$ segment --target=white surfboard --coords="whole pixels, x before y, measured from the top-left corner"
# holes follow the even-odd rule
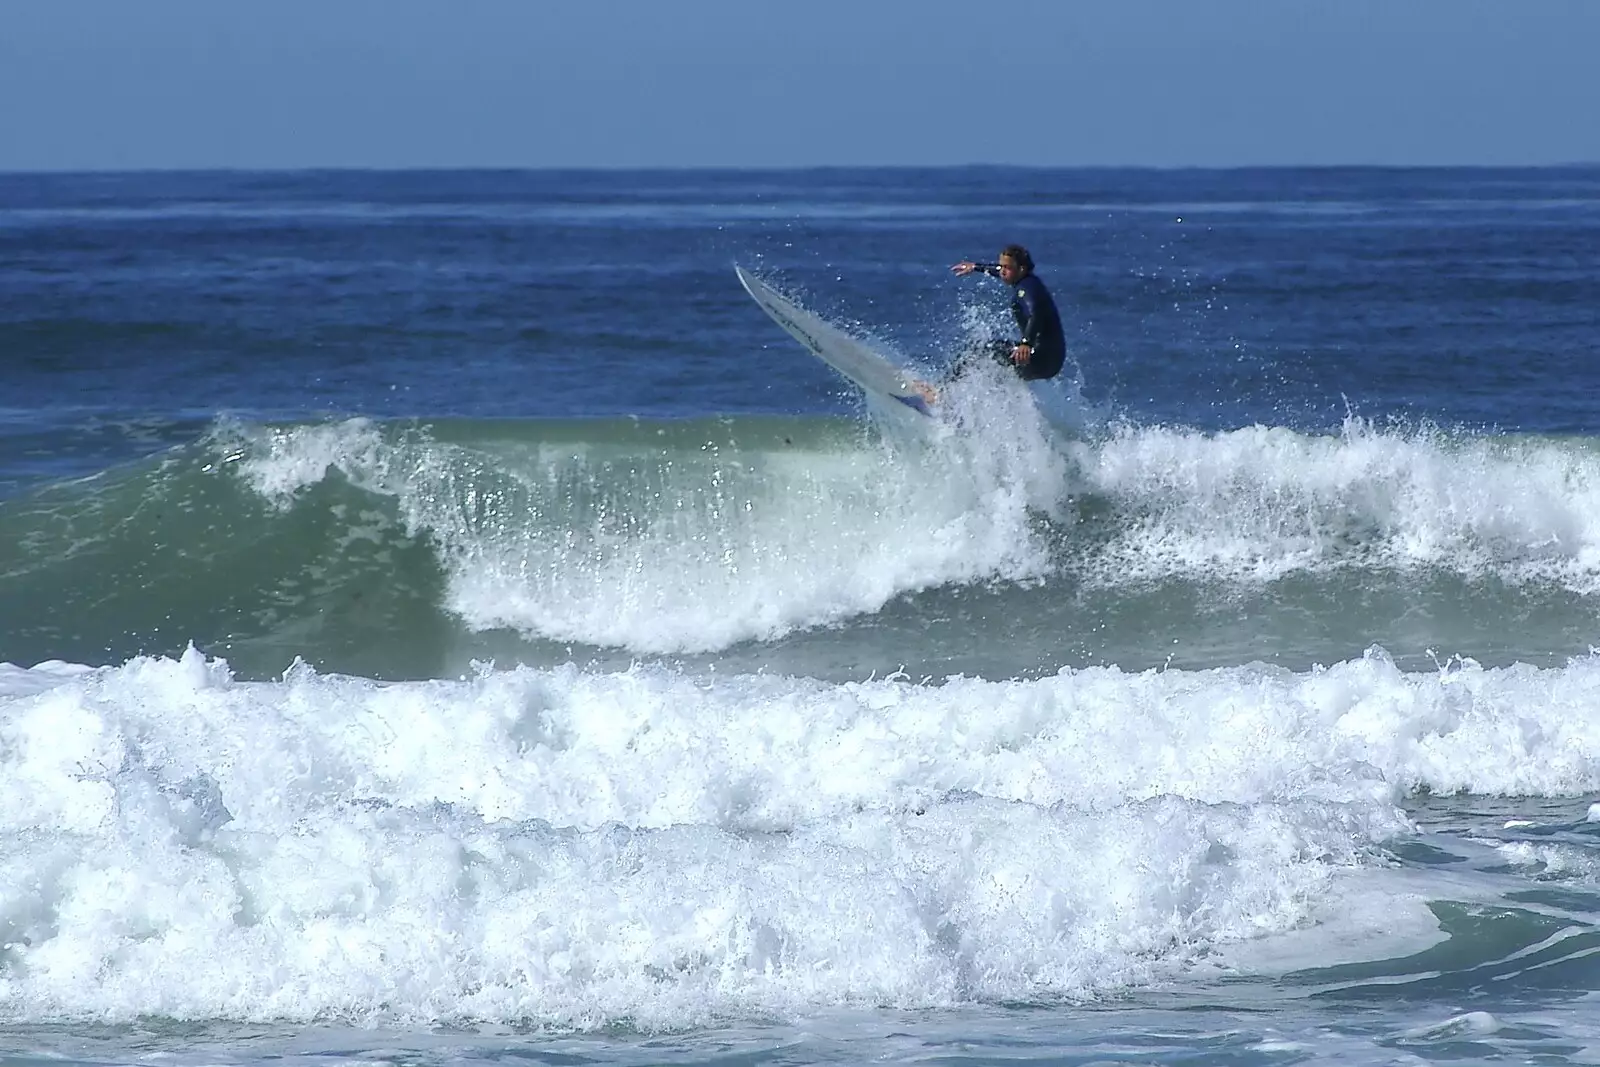
[[[850,334],[798,305],[740,267],[735,266],[737,276],[750,295],[774,321],[815,355],[868,394],[893,400],[925,416],[933,415],[936,394],[932,387],[909,373]]]

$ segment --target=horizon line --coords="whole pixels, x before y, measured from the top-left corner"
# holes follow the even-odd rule
[[[1275,163],[1211,164],[1118,164],[906,163],[884,164],[855,163],[793,164],[576,164],[500,165],[460,164],[429,165],[257,165],[89,167],[0,167],[0,177],[17,177],[139,175],[431,173],[443,174],[458,173],[746,173],[886,171],[1105,172],[1211,172],[1220,173],[1254,171],[1480,171],[1579,170],[1600,168],[1600,160],[1551,163]]]

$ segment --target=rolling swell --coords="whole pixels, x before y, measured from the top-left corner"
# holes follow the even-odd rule
[[[0,505],[0,607],[7,657],[26,664],[47,658],[86,663],[118,663],[134,655],[180,652],[189,642],[236,658],[247,676],[278,672],[307,648],[319,648],[319,659],[345,670],[390,673],[395,662],[436,646],[450,624],[438,609],[443,576],[428,545],[405,534],[391,505],[332,477],[307,490],[304,506],[278,510],[231,474],[235,456],[216,432],[201,440],[91,478],[61,483]]]
[[[517,634],[522,655],[571,657],[574,651],[696,656],[873,616],[902,593],[980,579],[1042,577],[1049,553],[1032,516],[1062,498],[1025,456],[972,455],[965,479],[935,481],[926,452],[894,448],[848,420],[746,418],[693,421],[438,423],[425,427],[381,427],[360,421],[247,435],[237,473],[265,499],[290,509],[331,471],[360,488],[393,501],[405,529],[428,539],[448,576],[444,607],[474,635]]]
[[[112,664],[140,654],[178,654],[189,642],[228,658],[243,678],[273,676],[301,656],[318,667],[379,678],[429,677],[483,655],[564,661],[582,644],[596,656],[628,642],[606,640],[604,619],[619,606],[599,598],[618,586],[637,626],[676,590],[692,597],[692,576],[660,577],[663,562],[738,569],[737,554],[782,561],[786,551],[748,539],[749,485],[734,490],[728,481],[791,463],[808,469],[818,453],[852,455],[864,439],[860,426],[845,420],[771,418],[690,423],[445,421],[430,424],[349,422],[271,425],[220,422],[200,440],[86,479],[61,482],[0,504],[0,606],[6,658],[27,664],[48,658]],[[875,510],[871,485],[853,477],[843,492],[854,505]],[[553,600],[564,613],[542,631],[537,604]]]
[[[1600,459],[1587,439],[1454,437],[1352,424],[1330,437],[1260,427],[1210,434],[1174,428],[1121,426],[1094,440],[1060,441],[1014,422],[1004,434],[949,433],[914,448],[885,440],[847,419],[742,417],[698,420],[519,420],[217,424],[200,440],[133,464],[0,503],[0,607],[6,659],[116,663],[138,654],[177,654],[190,642],[228,659],[241,677],[273,677],[301,656],[320,669],[384,679],[460,674],[474,658],[545,665],[577,659],[616,668],[639,658],[846,679],[877,673],[1039,676],[1069,665],[1193,666],[1260,659],[1296,668],[1351,659],[1375,642],[1412,668],[1458,653],[1490,663],[1552,662],[1587,651],[1600,572],[1600,528],[1590,525]]]

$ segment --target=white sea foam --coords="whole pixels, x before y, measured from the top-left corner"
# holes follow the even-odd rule
[[[1114,582],[1186,573],[1269,581],[1293,572],[1343,566],[1434,567],[1471,575],[1491,574],[1511,582],[1553,581],[1582,593],[1600,592],[1600,456],[1567,441],[1489,437],[1450,438],[1433,432],[1382,432],[1352,418],[1339,435],[1315,436],[1263,426],[1219,433],[1129,427],[1073,454],[1089,487],[1128,508],[1128,523],[1101,555],[1100,580]]]
[[[1407,789],[1563,794],[1600,789],[1600,658],[1544,670],[1454,664],[1444,672],[1404,673],[1380,653],[1306,674],[1261,667],[1135,673],[1094,667],[1031,682],[851,683],[671,671],[487,670],[462,680],[387,684],[293,668],[280,682],[245,682],[193,650],[178,660],[144,659],[97,671],[0,669],[0,1013],[11,1019],[177,1017],[519,1020],[582,1027],[628,1020],[653,1028],[843,1005],[923,1006],[1082,997],[1159,982],[1237,945],[1274,946],[1236,958],[1261,971],[1301,957],[1296,931],[1359,945],[1376,957],[1411,950],[1433,927],[1416,882],[1383,878],[1383,843],[1416,832],[1396,806]]]
[[[251,487],[280,507],[291,507],[300,493],[335,471],[361,488],[395,498],[407,527],[434,539],[450,578],[449,606],[475,629],[512,628],[541,637],[658,652],[711,650],[873,612],[901,593],[948,583],[1038,577],[1050,568],[1048,545],[1033,526],[1033,515],[1060,511],[1068,498],[1065,464],[1043,420],[1023,396],[989,390],[968,394],[965,411],[1011,428],[1005,440],[980,446],[971,434],[947,433],[916,450],[863,440],[857,448],[742,452],[709,444],[697,452],[642,451],[638,446],[533,447],[493,454],[433,442],[422,434],[385,434],[367,420],[251,433],[235,428],[226,445]]]
[[[1508,864],[1531,871],[1540,879],[1568,882],[1579,882],[1592,885],[1600,881],[1600,859],[1591,850],[1568,844],[1551,844],[1520,841],[1499,844],[1496,848]]]
[[[1433,569],[1512,583],[1550,583],[1582,595],[1600,591],[1600,457],[1566,442],[1382,432],[1352,420],[1339,435],[1313,436],[1263,426],[1217,434],[1132,426],[1090,440],[1059,438],[1027,396],[975,374],[946,400],[957,416],[915,447],[893,440],[743,451],[727,444],[672,451],[633,444],[458,446],[362,421],[237,434],[225,447],[249,485],[282,508],[332,473],[394,501],[407,528],[430,539],[449,578],[447,606],[473,629],[511,628],[539,638],[660,653],[714,650],[874,613],[898,596],[943,585],[1039,580],[1065,568],[1090,585],[1112,586],[1178,577],[1257,583],[1345,568]],[[1081,503],[1109,502],[1113,525],[1070,536]]]

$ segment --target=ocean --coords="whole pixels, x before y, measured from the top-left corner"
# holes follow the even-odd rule
[[[941,1064],[1600,1063],[1600,166],[1533,169],[539,171],[6,174],[0,189],[0,1060],[23,1064]],[[918,373],[937,377],[961,353],[1012,328],[1001,284],[947,269],[1025,243],[1062,310],[1071,354],[1061,378],[1028,386],[989,366],[951,383],[938,420],[882,411],[784,333],[739,287],[738,263]]]

